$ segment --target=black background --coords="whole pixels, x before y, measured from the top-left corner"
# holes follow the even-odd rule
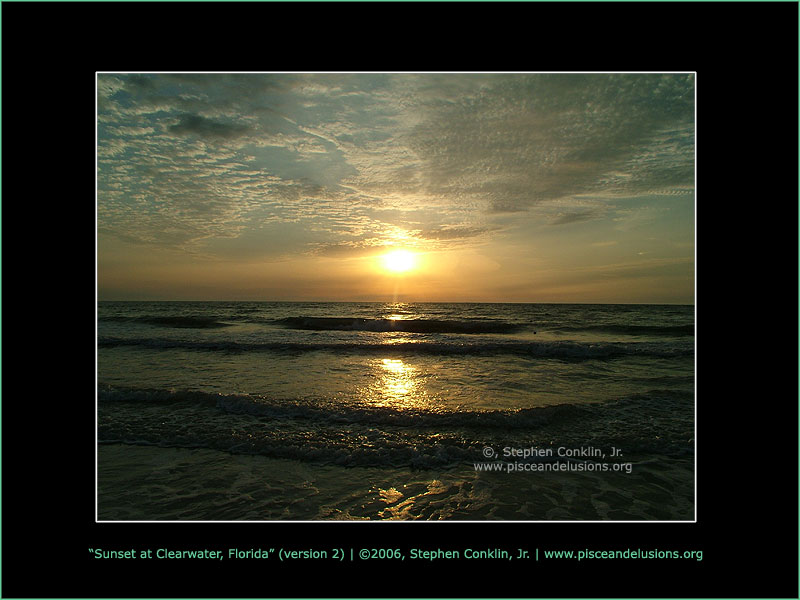
[[[797,3],[463,3],[175,3],[2,3],[2,597],[691,597],[797,597],[798,489],[797,437],[798,11]],[[698,523],[530,523],[428,523],[98,524],[94,521],[95,71],[697,71],[697,255]],[[137,561],[92,560],[88,548],[279,548],[497,548],[703,550],[703,560],[610,560],[521,563],[462,561],[413,562]]]

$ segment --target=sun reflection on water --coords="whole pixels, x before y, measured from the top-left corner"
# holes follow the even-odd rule
[[[374,382],[366,391],[371,403],[376,406],[390,406],[396,408],[417,408],[426,403],[426,395],[421,385],[421,373],[414,367],[400,359],[386,358],[375,360],[373,368],[376,375]]]
[[[394,321],[401,320],[405,320],[416,317],[416,312],[414,307],[408,303],[398,302],[393,303],[388,303],[384,308],[382,318]]]
[[[382,366],[385,371],[382,381],[382,385],[385,391],[385,395],[387,399],[395,401],[402,400],[411,394],[416,386],[413,379],[414,375],[414,369],[405,364],[402,360],[396,359],[382,359]]]
[[[383,368],[392,373],[401,375],[411,370],[408,366],[404,364],[402,360],[396,359],[383,359],[382,362]]]

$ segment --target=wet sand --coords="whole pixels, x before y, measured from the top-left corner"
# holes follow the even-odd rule
[[[237,455],[211,450],[113,444],[98,446],[98,520],[251,521],[280,520],[566,520],[694,520],[693,460],[689,459],[655,459],[635,461],[632,473],[532,473],[476,472],[472,464],[437,470],[376,467],[344,467],[248,455]]]

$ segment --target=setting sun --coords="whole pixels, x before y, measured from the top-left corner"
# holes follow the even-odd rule
[[[404,272],[413,268],[416,263],[415,255],[411,252],[406,250],[394,250],[382,256],[383,265],[386,269],[393,272]]]

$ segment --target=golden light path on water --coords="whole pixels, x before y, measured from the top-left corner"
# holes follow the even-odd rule
[[[414,369],[404,363],[399,359],[382,359],[382,366],[385,371],[382,381],[387,399],[394,400],[393,405],[397,401],[406,399],[414,390],[415,386],[414,378]]]
[[[429,405],[431,399],[423,383],[426,378],[426,374],[406,360],[394,357],[372,359],[369,366],[374,378],[371,384],[360,390],[363,399],[367,400],[371,405],[399,409],[421,408]],[[415,317],[408,304],[398,302],[389,305],[381,318],[391,321],[400,321]],[[382,334],[382,343],[400,346],[413,342],[413,338],[407,334],[396,332]]]
[[[381,372],[379,397],[384,398],[377,405],[409,408],[427,405],[427,394],[423,391],[419,380],[420,374],[417,369],[400,359],[392,358],[385,358],[377,361]],[[378,513],[381,518],[393,520],[411,518],[415,511],[417,504],[425,504],[448,491],[448,486],[438,479],[427,480],[423,477],[411,491],[407,485],[385,488],[376,487],[371,490],[378,493],[380,502],[385,503],[387,507]],[[401,315],[391,315],[391,319],[403,319]]]
[[[373,361],[371,367],[376,376],[374,384],[369,387],[368,396],[373,406],[390,406],[398,409],[419,408],[427,404],[427,392],[421,383],[424,374],[406,361],[398,358],[383,358]],[[413,314],[406,303],[396,302],[389,306],[383,318],[392,321],[399,321],[413,318]],[[407,334],[386,334],[384,343],[400,345],[408,343],[412,341]]]
[[[424,404],[420,397],[425,395],[417,379],[419,374],[416,369],[400,359],[390,358],[374,359],[371,366],[376,375],[375,380],[366,391],[367,398],[373,406],[389,406],[400,409],[407,408],[417,408]]]

